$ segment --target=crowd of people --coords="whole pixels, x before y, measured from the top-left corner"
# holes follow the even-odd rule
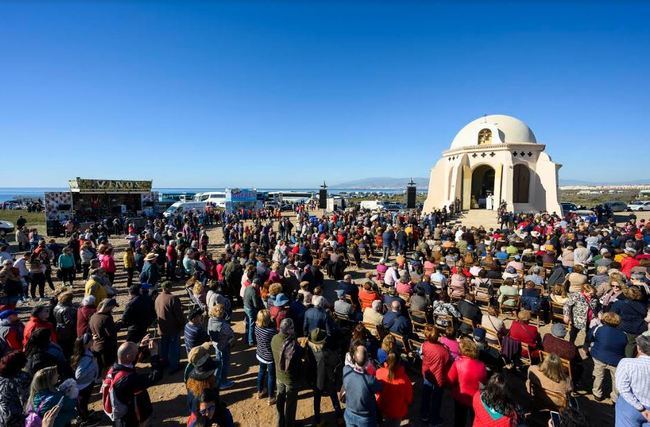
[[[275,407],[277,426],[295,426],[299,390],[313,390],[313,424],[322,424],[321,397],[331,400],[337,422],[351,426],[398,425],[405,420],[424,425],[522,426],[549,418],[548,410],[558,412],[558,427],[595,424],[575,397],[590,394],[594,400],[615,406],[616,426],[641,426],[650,421],[650,341],[648,308],[650,251],[650,225],[632,220],[623,226],[545,214],[508,214],[500,229],[466,228],[454,222],[454,209],[427,213],[370,212],[352,209],[317,217],[297,208],[295,217],[275,218],[267,213],[223,215],[209,223],[201,212],[149,221],[142,231],[127,226],[126,235],[111,235],[100,226],[73,232],[59,252],[42,238],[15,259],[4,247],[0,284],[3,290],[0,323],[0,425],[15,426],[38,422],[61,426],[73,422],[93,426],[105,413],[116,426],[147,425],[154,410],[146,388],[182,370],[187,392],[187,407],[177,409],[190,426],[232,425],[235,421],[218,392],[238,385],[228,378],[236,336],[232,326],[243,311],[244,345],[254,347],[258,368],[256,397]],[[115,279],[121,263],[129,296],[121,316],[113,314],[121,290]],[[222,228],[224,248],[217,254],[207,232],[212,223]],[[101,396],[102,413],[89,412],[88,405],[96,391]],[[31,307],[31,317],[24,323],[17,312]],[[446,394],[451,397],[453,408],[443,409]],[[136,362],[150,363],[150,370],[135,368]],[[115,251],[125,243],[120,264]],[[540,329],[548,324],[551,330],[541,337]],[[182,289],[188,302],[173,291]],[[52,290],[45,300],[45,284]]]

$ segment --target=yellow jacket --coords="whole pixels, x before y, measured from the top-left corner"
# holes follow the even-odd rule
[[[98,306],[100,302],[108,297],[107,292],[103,285],[94,280],[95,279],[90,278],[86,283],[85,288],[85,296],[93,295],[95,299],[95,305]]]
[[[124,267],[127,269],[132,268],[134,268],[135,263],[134,254],[131,252],[125,252],[123,258]]]

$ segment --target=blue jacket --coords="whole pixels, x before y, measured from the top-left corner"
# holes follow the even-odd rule
[[[305,313],[304,317],[303,330],[305,336],[308,336],[310,332],[316,328],[319,328],[327,331],[327,335],[330,336],[330,330],[328,318],[327,314],[324,309],[321,309],[314,307],[308,309]]]
[[[383,242],[382,245],[385,247],[391,246],[394,240],[395,240],[395,236],[394,232],[390,231],[386,231],[382,234],[382,238]]]
[[[592,328],[589,332],[593,344],[590,351],[593,358],[609,365],[613,366],[617,366],[620,360],[625,357],[625,348],[627,344],[627,338],[625,334],[622,330],[606,325],[601,325],[603,326]]]
[[[346,365],[343,369],[343,386],[346,393],[346,410],[360,417],[372,419],[376,418],[377,408],[375,398],[375,393],[381,390],[380,383],[372,376],[365,373],[356,372],[352,367]]]
[[[642,302],[628,299],[620,299],[612,304],[611,311],[617,314],[621,317],[621,321],[620,328],[625,332],[633,335],[637,335],[641,334],[647,330],[647,325],[645,321],[645,317],[647,313],[647,308]]]
[[[383,320],[383,325],[390,331],[398,334],[404,337],[409,337],[411,334],[411,325],[409,320],[404,316],[400,313],[396,313],[391,311],[385,314]]]
[[[210,339],[206,330],[202,325],[196,325],[191,322],[185,323],[184,332],[184,339],[186,348],[188,352],[193,348],[198,346],[206,342]]]

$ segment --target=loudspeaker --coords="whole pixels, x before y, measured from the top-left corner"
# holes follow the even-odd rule
[[[416,205],[416,186],[414,185],[409,184],[407,187],[406,194],[406,208],[409,209],[415,209]]]
[[[321,188],[319,191],[319,209],[326,209],[327,207],[327,189]]]

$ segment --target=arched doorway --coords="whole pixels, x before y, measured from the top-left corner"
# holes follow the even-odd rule
[[[494,195],[495,170],[491,167],[487,165],[481,165],[473,169],[471,183],[471,208],[477,209],[475,208],[486,209],[486,200],[488,195]]]
[[[529,201],[530,173],[530,169],[526,165],[522,164],[515,164],[513,171],[513,203],[528,203]]]

